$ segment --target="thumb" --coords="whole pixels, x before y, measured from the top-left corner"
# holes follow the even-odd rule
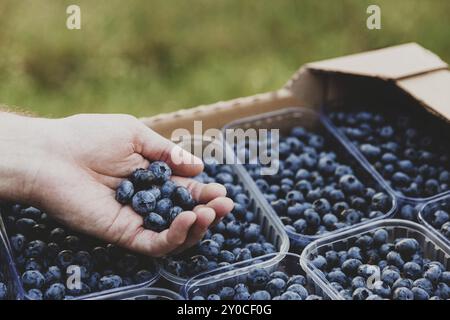
[[[169,140],[163,137],[149,128],[144,126],[140,137],[141,155],[148,159],[155,161],[164,161],[170,166],[174,174],[176,175],[188,177],[195,176],[202,172],[204,167],[202,160],[183,149]]]

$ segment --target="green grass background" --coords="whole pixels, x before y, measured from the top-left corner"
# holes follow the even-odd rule
[[[354,0],[306,0],[302,1],[266,0],[150,0],[70,0],[0,0],[0,103],[15,105],[40,115],[57,117],[82,112],[118,112],[146,116],[280,88],[303,63],[412,41],[418,42],[438,54],[446,61],[450,61],[450,0],[390,0],[376,1]],[[382,10],[382,30],[372,32],[366,28],[366,9],[369,4],[379,4]],[[65,8],[70,4],[79,4],[82,12],[82,29],[78,31],[67,30]]]

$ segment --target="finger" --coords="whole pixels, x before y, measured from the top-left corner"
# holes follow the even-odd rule
[[[206,205],[214,210],[216,214],[216,218],[214,222],[213,221],[213,225],[217,223],[226,215],[232,211],[234,206],[234,202],[230,198],[224,197],[219,197],[212,200],[206,204]]]
[[[159,233],[149,230],[144,229],[141,225],[137,230],[132,238],[128,239],[123,237],[124,241],[119,241],[118,244],[129,249],[143,254],[155,257],[161,257],[176,249],[185,242],[191,227],[195,222],[197,217],[195,213],[191,211],[187,211],[181,213],[173,222],[169,228]]]
[[[151,160],[160,160],[166,162],[171,168],[175,174],[187,177],[195,176],[202,172],[204,167],[201,160],[164,137],[147,127],[144,127],[142,133],[140,144],[142,148],[141,152],[144,157]]]
[[[196,221],[190,230],[187,238],[183,245],[179,247],[176,251],[179,252],[191,247],[200,241],[203,237],[211,224],[215,219],[216,215],[213,209],[203,205],[201,205],[194,208],[194,212],[196,213],[197,217]]]
[[[220,184],[216,183],[212,183],[206,184],[199,182],[193,179],[175,176],[171,179],[178,184],[187,188],[190,192],[195,200],[200,203],[206,203],[216,198],[221,197],[226,197],[226,190],[224,186]]]

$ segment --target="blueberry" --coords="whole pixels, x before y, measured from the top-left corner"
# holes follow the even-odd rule
[[[388,233],[386,230],[382,229],[379,229],[375,231],[373,235],[373,241],[375,245],[380,246],[386,243],[388,239]]]
[[[72,251],[70,250],[64,250],[60,252],[59,252],[56,259],[57,263],[60,268],[65,269],[74,262],[74,255]]]
[[[170,216],[169,215],[171,210],[173,206],[173,204],[171,200],[167,198],[163,198],[156,203],[156,208],[155,206],[154,212],[158,214],[162,217],[167,220]]]
[[[144,215],[148,214],[154,210],[156,206],[156,199],[154,195],[150,192],[148,191],[139,191],[133,196],[132,201],[133,210],[142,215]]]
[[[100,291],[108,290],[120,287],[122,286],[122,279],[120,276],[116,275],[111,275],[107,276],[103,276],[103,277],[99,279],[98,287]]]
[[[308,227],[315,228],[316,228],[320,225],[321,219],[319,214],[312,209],[306,209],[304,213],[304,219],[306,220]]]
[[[415,287],[410,290],[412,291],[414,298],[414,300],[428,300],[430,297],[428,293],[426,291],[419,287]]]
[[[325,270],[327,266],[327,262],[326,258],[321,255],[315,257],[311,262],[315,267],[321,270]]]
[[[383,193],[379,192],[374,195],[373,196],[371,200],[371,205],[373,210],[377,210],[379,211],[386,212],[390,207],[390,201],[391,201],[389,196]]]
[[[194,206],[194,201],[188,189],[184,187],[180,186],[177,186],[173,194],[172,199],[176,205],[180,206],[181,207],[186,210],[191,210]]]
[[[39,240],[33,240],[27,244],[24,251],[25,255],[25,257],[30,258],[38,258],[43,257],[44,254],[46,250],[46,245],[43,241]]]
[[[270,293],[265,290],[260,290],[251,294],[249,301],[250,300],[271,300],[271,296]]]
[[[15,253],[20,253],[24,250],[26,242],[26,239],[24,235],[20,234],[16,234],[10,237],[10,242],[11,246]]]
[[[63,300],[65,295],[65,287],[63,284],[59,283],[52,283],[46,291],[44,295],[44,299],[47,300]]]
[[[369,289],[365,288],[358,288],[353,292],[352,297],[352,299],[355,300],[366,300],[370,295],[371,297],[372,293]]]
[[[260,289],[264,288],[266,284],[270,279],[270,275],[266,270],[258,268],[254,269],[252,269],[249,273],[248,278],[249,284],[252,288],[256,289]]]
[[[195,255],[197,256],[193,256],[190,258],[189,265],[193,273],[196,274],[200,273],[207,270],[208,259],[205,256],[201,255]]]
[[[43,294],[41,290],[33,288],[27,291],[27,297],[32,300],[43,300]]]
[[[243,235],[244,240],[248,242],[256,241],[261,233],[261,227],[258,225],[254,223],[250,223],[244,230]]]
[[[332,282],[336,282],[340,284],[344,287],[346,287],[349,282],[349,280],[345,274],[342,271],[336,270],[328,273],[326,277],[327,277],[328,281]]]
[[[387,284],[391,286],[400,278],[400,274],[396,271],[394,270],[386,269],[382,271],[381,276],[381,280]]]
[[[435,283],[440,279],[442,271],[441,270],[438,266],[434,265],[430,265],[432,266],[428,266],[425,268],[424,277],[434,283]]]
[[[424,290],[430,295],[432,295],[433,291],[433,286],[432,282],[428,279],[424,278],[419,278],[413,282],[413,286],[416,287],[422,288]]]
[[[401,256],[398,252],[392,251],[387,254],[386,259],[388,263],[397,267],[398,268],[402,268],[405,263]]]
[[[71,235],[69,235],[63,240],[62,247],[68,250],[75,252],[79,250],[80,250],[81,245],[81,241],[79,237]]]
[[[87,281],[87,285],[93,290],[98,290],[98,285],[101,277],[100,273],[96,272],[93,272],[90,276],[88,280]]]
[[[414,280],[420,277],[422,273],[422,269],[420,265],[414,262],[406,262],[403,267],[403,271],[406,277],[407,277]]]
[[[175,206],[171,208],[169,212],[168,219],[169,223],[171,224],[182,211],[183,213],[183,209],[182,208],[178,206]]]
[[[144,228],[147,229],[157,232],[161,232],[167,228],[167,221],[162,218],[161,216],[156,213],[152,212],[150,212],[144,219]]]
[[[171,198],[171,197],[177,186],[176,183],[171,180],[167,180],[169,181],[164,182],[161,187],[160,189],[162,198]]]
[[[366,287],[366,279],[360,276],[357,276],[353,278],[351,282],[351,287],[354,291],[355,290],[358,288],[362,288]],[[338,291],[340,291],[344,288],[342,287],[340,288],[334,288]]]
[[[449,217],[448,213],[443,210],[438,210],[434,212],[432,219],[432,224],[435,228],[439,228],[445,223],[449,221]]]
[[[30,270],[23,273],[21,278],[23,283],[26,288],[34,288],[39,289],[43,288],[43,287],[45,283],[45,279],[43,275],[38,271],[34,270]]]
[[[64,229],[59,227],[57,227],[50,231],[49,240],[49,241],[57,243],[62,243],[66,236],[66,233]]]
[[[383,298],[390,298],[391,294],[391,290],[390,286],[382,281],[376,281],[373,285],[372,292],[373,290],[373,293]]]
[[[148,170],[154,174],[157,183],[164,183],[164,182],[169,180],[172,174],[172,170],[171,169],[165,162],[159,161],[155,161],[149,165]]]
[[[132,182],[128,180],[123,180],[118,187],[116,191],[116,199],[119,203],[123,204],[127,204],[130,203],[134,193],[134,186]]]
[[[229,300],[233,299],[234,295],[235,295],[235,291],[233,288],[229,287],[222,287],[218,293],[218,296],[219,294],[221,300]]]
[[[361,212],[350,208],[351,209],[346,209],[341,212],[341,215],[344,220],[349,224],[352,225],[360,222],[362,217],[362,216]]]
[[[210,294],[209,296],[208,294],[207,300],[211,300],[212,301],[217,300],[221,300],[220,296],[216,294]]]
[[[199,245],[199,253],[207,257],[208,258],[213,259],[217,258],[220,252],[220,245],[216,242],[212,240],[203,240]]]
[[[393,295],[393,299],[396,300],[414,300],[414,293],[409,289],[404,287],[400,287],[396,289],[395,288]]]
[[[395,290],[396,288],[405,287],[409,289],[411,289],[413,286],[413,281],[410,279],[404,278],[400,278],[396,280],[392,286],[392,290]]]
[[[362,194],[364,190],[364,188],[362,184],[354,175],[348,174],[343,176],[342,176],[339,181],[339,185],[344,192],[348,194],[357,195]]]
[[[279,278],[276,278],[271,280],[266,284],[265,289],[269,292],[272,297],[280,295],[283,293],[286,286],[286,282],[284,280]]]
[[[446,300],[450,298],[450,289],[448,285],[444,283],[438,283],[436,287],[435,295],[444,300]]]
[[[286,292],[293,292],[299,295],[299,296],[302,300],[306,300],[309,294],[308,291],[303,285],[299,284],[291,284],[291,285],[287,287]]]
[[[411,238],[407,238],[399,241],[395,244],[395,250],[400,253],[403,257],[410,257],[416,253],[419,249],[419,244],[416,239]]]
[[[134,171],[131,176],[131,180],[136,188],[139,190],[140,189],[145,189],[150,187],[155,183],[157,179],[155,175],[152,171],[145,169],[140,168]]]
[[[287,291],[285,292],[279,296],[279,300],[302,300],[302,298],[296,293],[292,291]]]
[[[250,250],[244,248],[239,251],[239,252],[236,256],[236,261],[243,261],[251,259],[252,257]]]

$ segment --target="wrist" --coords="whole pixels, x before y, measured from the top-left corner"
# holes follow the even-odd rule
[[[49,125],[53,120],[20,116],[12,114],[0,112],[0,199],[9,201],[26,202],[33,202],[33,193],[37,176],[43,165],[45,165],[45,151],[46,146],[49,142],[47,138],[49,134]]]

